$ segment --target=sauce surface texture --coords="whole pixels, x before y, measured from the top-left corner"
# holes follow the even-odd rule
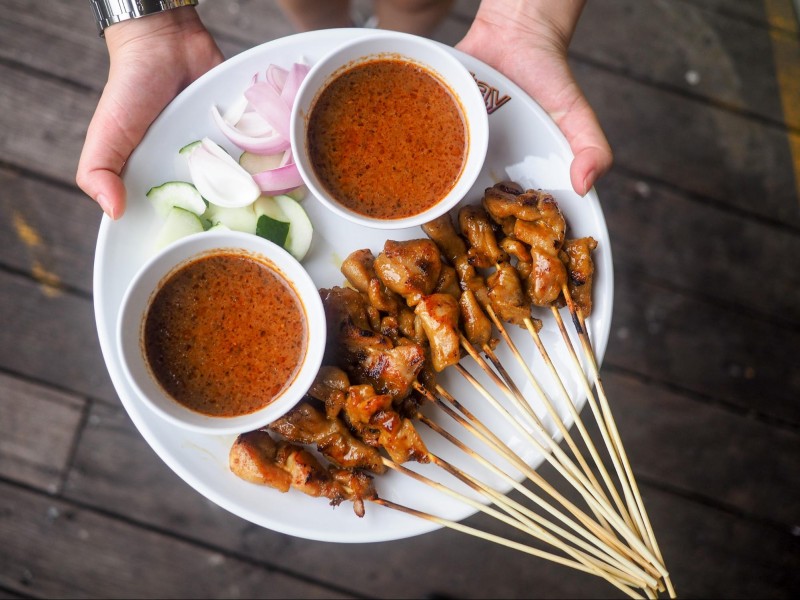
[[[230,417],[252,413],[268,404],[294,380],[306,351],[308,333],[303,306],[293,287],[266,263],[248,255],[231,252],[202,257],[180,268],[163,283],[152,299],[143,326],[143,348],[152,373],[170,396],[191,409],[207,415]]]
[[[446,196],[455,184],[464,166],[468,134],[461,108],[449,89],[435,76],[420,66],[398,59],[376,59],[350,68],[338,76],[321,92],[310,113],[307,138],[309,157],[317,175],[330,194],[351,211],[374,218],[395,219],[409,217],[425,211]]]

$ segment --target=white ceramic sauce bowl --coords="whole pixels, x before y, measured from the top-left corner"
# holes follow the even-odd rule
[[[483,97],[471,73],[446,47],[424,38],[399,32],[382,31],[339,47],[313,65],[298,91],[293,107],[290,126],[291,144],[294,158],[302,178],[312,194],[331,210],[349,220],[366,227],[381,229],[402,229],[424,224],[447,212],[459,203],[467,194],[482,170],[488,147],[488,117]],[[449,192],[431,208],[410,217],[387,219],[369,217],[349,209],[336,200],[321,182],[311,163],[307,146],[307,133],[310,114],[319,95],[338,74],[359,64],[383,57],[408,61],[419,65],[438,78],[454,95],[462,110],[468,133],[465,163],[457,180]]]
[[[326,340],[326,325],[324,309],[316,286],[302,265],[283,249],[269,241],[251,234],[232,231],[211,231],[189,235],[165,248],[145,263],[132,280],[123,297],[118,318],[117,348],[125,377],[145,404],[157,414],[173,424],[192,431],[209,434],[236,434],[258,429],[281,417],[301,399],[310,387],[321,366]],[[156,379],[147,363],[144,351],[143,326],[151,300],[162,282],[181,267],[197,258],[219,252],[240,253],[264,262],[280,275],[294,288],[305,312],[308,337],[305,355],[293,381],[274,399],[263,408],[245,415],[228,417],[210,416],[190,409],[168,395]]]

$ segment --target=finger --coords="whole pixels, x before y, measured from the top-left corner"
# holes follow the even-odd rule
[[[578,91],[575,99],[570,103],[567,110],[554,116],[556,122],[568,141],[574,157],[570,169],[570,179],[573,189],[581,196],[586,195],[598,179],[610,169],[613,162],[613,156],[610,146],[595,114],[585,97]]]

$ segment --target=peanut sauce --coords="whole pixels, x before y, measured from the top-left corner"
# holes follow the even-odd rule
[[[270,263],[237,251],[224,251],[201,257],[181,267],[161,284],[148,308],[143,327],[143,349],[151,371],[164,390],[175,400],[193,410],[211,416],[230,417],[249,414],[269,404],[294,380],[306,353],[308,334],[304,308],[294,288]]]
[[[337,77],[321,92],[310,113],[307,138],[310,160],[317,175],[328,192],[344,206],[362,215],[383,219],[406,218],[423,212],[443,199],[455,184],[465,164],[468,131],[460,105],[448,87],[429,71],[415,64],[397,59],[376,59],[350,68]]]

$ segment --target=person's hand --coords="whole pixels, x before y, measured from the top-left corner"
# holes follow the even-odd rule
[[[582,196],[588,192],[600,176],[610,169],[613,161],[612,152],[594,112],[575,81],[567,62],[567,49],[583,5],[582,0],[484,0],[468,33],[456,47],[491,66],[511,79],[540,104],[562,131],[571,147],[574,157],[570,170],[570,179],[574,190]]]
[[[119,218],[125,210],[126,193],[120,174],[131,153],[142,139],[149,126],[162,110],[183,88],[224,59],[212,37],[202,24],[194,8],[185,7],[113,25],[105,30],[110,60],[109,77],[87,132],[76,175],[77,185],[99,204],[107,215],[113,219]]]

